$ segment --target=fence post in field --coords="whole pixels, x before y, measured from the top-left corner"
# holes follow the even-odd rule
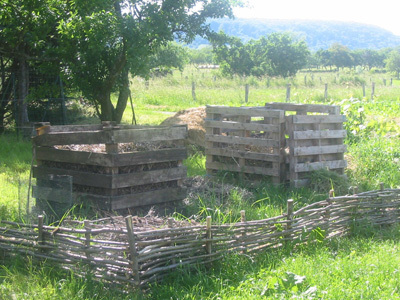
[[[170,217],[169,219],[168,217],[168,228],[172,228],[174,227],[173,220],[174,222],[174,218]],[[176,262],[175,258],[172,259],[172,264],[175,264]],[[172,245],[174,245],[174,243],[169,244]]]
[[[43,225],[43,215],[39,215],[38,218],[38,242],[39,246],[40,246],[44,245],[45,241],[44,242]],[[41,247],[40,252],[44,252],[44,249],[42,248]]]
[[[390,78],[390,86],[393,86],[393,78]]]
[[[334,194],[334,190],[330,190],[328,197],[326,201],[327,201],[327,205],[325,215],[324,217],[327,225],[326,226],[326,231],[325,236],[326,238],[329,234],[330,222],[330,218],[331,202],[331,198],[332,198]]]
[[[206,246],[206,250],[208,254],[211,254],[212,252],[212,243],[211,238],[212,240],[211,222],[212,221],[211,216],[207,216],[206,221],[206,240],[207,238]]]
[[[245,87],[245,103],[248,103],[249,93],[249,84],[246,84]]]
[[[241,216],[241,221],[242,223],[246,222],[246,217],[245,210],[241,210],[240,212]],[[246,231],[244,228],[242,232],[242,237],[245,237],[246,235]],[[247,252],[246,249],[243,249],[242,253],[246,253]],[[244,246],[243,248],[245,248]],[[243,242],[244,244],[244,241]]]
[[[139,287],[140,283],[139,271],[138,262],[138,256],[136,248],[136,239],[133,231],[132,216],[128,215],[125,219],[127,230],[128,241],[129,245],[130,263],[134,280],[134,284]]]
[[[328,83],[325,83],[324,97],[325,101],[328,99]]]
[[[384,191],[384,184],[382,181],[380,184],[380,191]]]
[[[289,231],[292,227],[292,223],[294,208],[294,200],[292,199],[288,199],[287,202],[287,218],[286,227],[286,231]],[[286,233],[288,234],[285,234],[286,243],[290,242],[289,241],[289,237],[291,236],[291,233]]]
[[[364,83],[362,84],[363,98],[367,97],[366,96],[365,83],[364,85]]]
[[[305,75],[304,78],[304,85],[307,85],[307,75]]]
[[[371,95],[371,100],[375,99],[374,98],[375,90],[375,82],[372,82]]]
[[[87,259],[90,259],[90,252],[88,251],[90,248],[90,240],[91,236],[90,221],[88,220],[84,220],[85,238],[85,249],[87,250],[85,251]]]
[[[384,86],[386,86],[386,79],[384,77],[383,82]]]
[[[354,195],[358,194],[358,188],[359,187],[355,186],[353,188],[353,193]]]
[[[286,89],[286,102],[290,102],[290,98],[291,84],[287,84]]]
[[[193,80],[192,82],[192,95],[193,101],[196,101],[196,84]]]

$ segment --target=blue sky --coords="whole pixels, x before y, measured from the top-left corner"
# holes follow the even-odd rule
[[[317,0],[247,0],[250,7],[246,8],[235,9],[235,16],[241,18],[256,18],[279,19],[290,19],[323,20],[350,21],[375,25],[390,31],[400,36],[400,2],[391,0],[366,0],[362,1],[358,0],[334,0],[336,1]]]

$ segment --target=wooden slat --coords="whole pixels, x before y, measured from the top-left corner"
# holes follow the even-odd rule
[[[278,133],[280,129],[279,125],[266,124],[254,123],[245,123],[229,121],[221,121],[205,120],[205,127],[209,127],[225,129],[239,130],[256,131],[264,131]]]
[[[187,136],[187,126],[174,126],[172,127],[156,128],[148,129],[126,130],[115,130],[112,132],[113,138],[113,142],[116,143],[142,142],[165,141],[185,139]]]
[[[254,138],[242,137],[232,136],[210,135],[206,134],[206,141],[211,142],[217,142],[238,145],[236,144],[245,145],[250,145],[264,147],[279,147],[280,145],[279,141],[275,140],[267,139]]]
[[[238,107],[216,106],[212,106],[208,105],[206,108],[206,113],[211,113],[225,115],[241,116],[258,117],[266,117],[279,118],[284,122],[283,117],[284,119],[284,112],[281,110],[276,110],[266,109],[263,107]]]
[[[295,166],[295,172],[307,172],[315,170],[317,170],[325,168],[329,168],[330,170],[335,169],[346,168],[347,166],[347,161],[343,160],[335,160],[333,161],[327,161],[308,163],[300,163]]]
[[[325,105],[313,104],[301,104],[281,103],[266,103],[264,107],[274,109],[279,109],[287,111],[306,112],[325,113],[333,115],[336,115],[340,113],[340,106]]]
[[[344,130],[324,130],[320,131],[316,130],[308,130],[306,131],[294,131],[293,134],[293,138],[297,140],[316,139],[322,139],[341,138],[345,138],[346,136],[346,131]]]
[[[147,171],[135,173],[121,174],[117,174],[113,175],[112,182],[112,188],[119,188],[149,184],[157,183],[161,182],[177,180],[185,178],[187,173],[187,168],[183,166],[181,167],[171,168],[151,171]]]
[[[327,154],[334,153],[342,153],[346,151],[348,146],[344,145],[333,145],[331,146],[321,146],[301,147],[296,147],[293,152],[294,156],[311,155]]]
[[[264,161],[275,162],[280,162],[283,158],[278,154],[257,153],[257,152],[243,151],[221,148],[210,148],[205,150],[206,155],[215,155],[227,157],[243,158],[247,159]]]
[[[103,129],[103,125],[101,124],[95,124],[93,125],[60,125],[50,126],[50,133],[61,132],[74,132],[79,131],[77,132],[86,131],[99,131]]]
[[[57,189],[48,187],[36,186],[32,186],[32,194],[34,198],[59,203],[70,203],[73,201],[70,199],[71,195],[71,193],[69,196],[65,189]]]
[[[71,144],[99,144],[112,143],[111,132],[109,131],[88,131],[86,132],[67,132],[49,134],[45,134],[38,136],[34,137],[32,140],[35,145],[40,146],[68,145]]]
[[[328,115],[324,116],[318,115],[292,115],[294,116],[289,116],[293,118],[293,123],[296,124],[306,124],[325,123],[342,123],[346,121],[346,117],[342,115]]]
[[[206,168],[221,171],[241,172],[246,173],[263,175],[274,176],[279,176],[279,170],[273,168],[269,168],[250,166],[242,166],[217,162],[211,162],[207,161],[206,164]]]
[[[149,205],[166,202],[181,200],[185,198],[187,193],[186,189],[178,187],[179,188],[170,188],[152,191],[141,193],[119,196],[111,197],[111,210],[123,209],[133,207]]]
[[[187,150],[184,148],[162,149],[153,151],[148,151],[128,153],[113,154],[78,151],[74,151],[50,148],[48,147],[36,147],[36,158],[39,160],[43,160],[61,162],[109,167],[115,167],[151,163],[157,163],[162,162],[184,160],[187,156]]]

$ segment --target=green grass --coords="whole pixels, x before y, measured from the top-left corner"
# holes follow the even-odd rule
[[[393,86],[383,86],[382,78],[391,79],[389,74],[371,74],[365,71],[343,70],[339,74],[330,72],[301,73],[294,79],[221,78],[216,71],[189,69],[182,74],[178,72],[168,77],[151,79],[147,89],[145,82],[137,77],[132,79],[132,93],[136,117],[138,124],[158,124],[178,110],[210,104],[237,106],[244,105],[263,105],[267,102],[284,102],[286,97],[286,84],[292,84],[291,103],[339,104],[348,119],[346,123],[349,167],[347,171],[349,182],[342,186],[358,185],[361,190],[376,189],[381,181],[388,187],[400,187],[400,105],[400,81],[394,81]],[[301,247],[263,251],[255,255],[234,254],[228,255],[211,267],[197,267],[191,270],[184,268],[171,273],[165,281],[150,288],[143,297],[149,299],[313,299],[393,299],[400,298],[399,254],[399,227],[358,231],[356,235]],[[324,199],[331,185],[316,180],[316,185],[325,185],[320,189],[292,189],[282,186],[275,187],[266,182],[249,184],[240,180],[233,182],[229,173],[220,177],[213,190],[195,195],[181,217],[197,216],[201,221],[210,214],[215,223],[236,222],[240,217],[240,211],[244,209],[248,220],[262,219],[280,214],[285,211],[287,199],[294,199],[296,210],[310,203]],[[0,271],[0,299],[137,299],[136,293],[122,294],[95,282],[90,278],[82,278],[70,273],[65,273],[50,264],[38,265],[19,258],[4,262]],[[28,189],[29,171],[32,156],[31,143],[11,135],[1,135],[0,143],[0,219],[19,220],[23,214]],[[190,151],[191,155],[185,161],[189,176],[205,176],[205,156],[202,152]],[[122,122],[131,124],[132,111],[129,104]],[[244,103],[244,87],[246,83],[250,84],[250,94],[249,103]],[[376,93],[374,99],[370,99],[370,82],[376,82]],[[192,98],[192,81],[196,82],[196,102]],[[324,99],[324,83],[328,83],[328,99]],[[361,82],[366,84],[366,96],[363,100]],[[303,81],[306,74],[307,84]]]

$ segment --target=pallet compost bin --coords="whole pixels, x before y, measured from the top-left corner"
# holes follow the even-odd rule
[[[268,103],[263,107],[242,107],[206,106],[206,166],[208,174],[212,174],[218,171],[227,171],[250,175],[250,179],[255,175],[270,178],[273,183],[277,184],[289,181],[294,187],[301,187],[308,183],[308,177],[311,171],[325,168],[343,174],[347,163],[344,158],[346,147],[343,142],[347,132],[343,128],[344,116],[340,114],[340,107],[328,105],[315,105],[280,103]]]
[[[159,127],[149,127],[124,125],[116,126],[107,121],[100,125],[72,126],[54,126],[46,125],[37,129],[38,135],[33,140],[37,164],[33,169],[33,175],[37,180],[37,185],[33,190],[34,196],[40,200],[55,201],[54,197],[55,193],[45,185],[41,184],[46,181],[49,176],[66,175],[72,177],[72,185],[73,203],[80,203],[93,205],[100,208],[115,210],[180,200],[186,197],[186,190],[181,186],[181,182],[187,175],[187,170],[181,163],[187,156],[184,140],[187,136],[187,126]]]

